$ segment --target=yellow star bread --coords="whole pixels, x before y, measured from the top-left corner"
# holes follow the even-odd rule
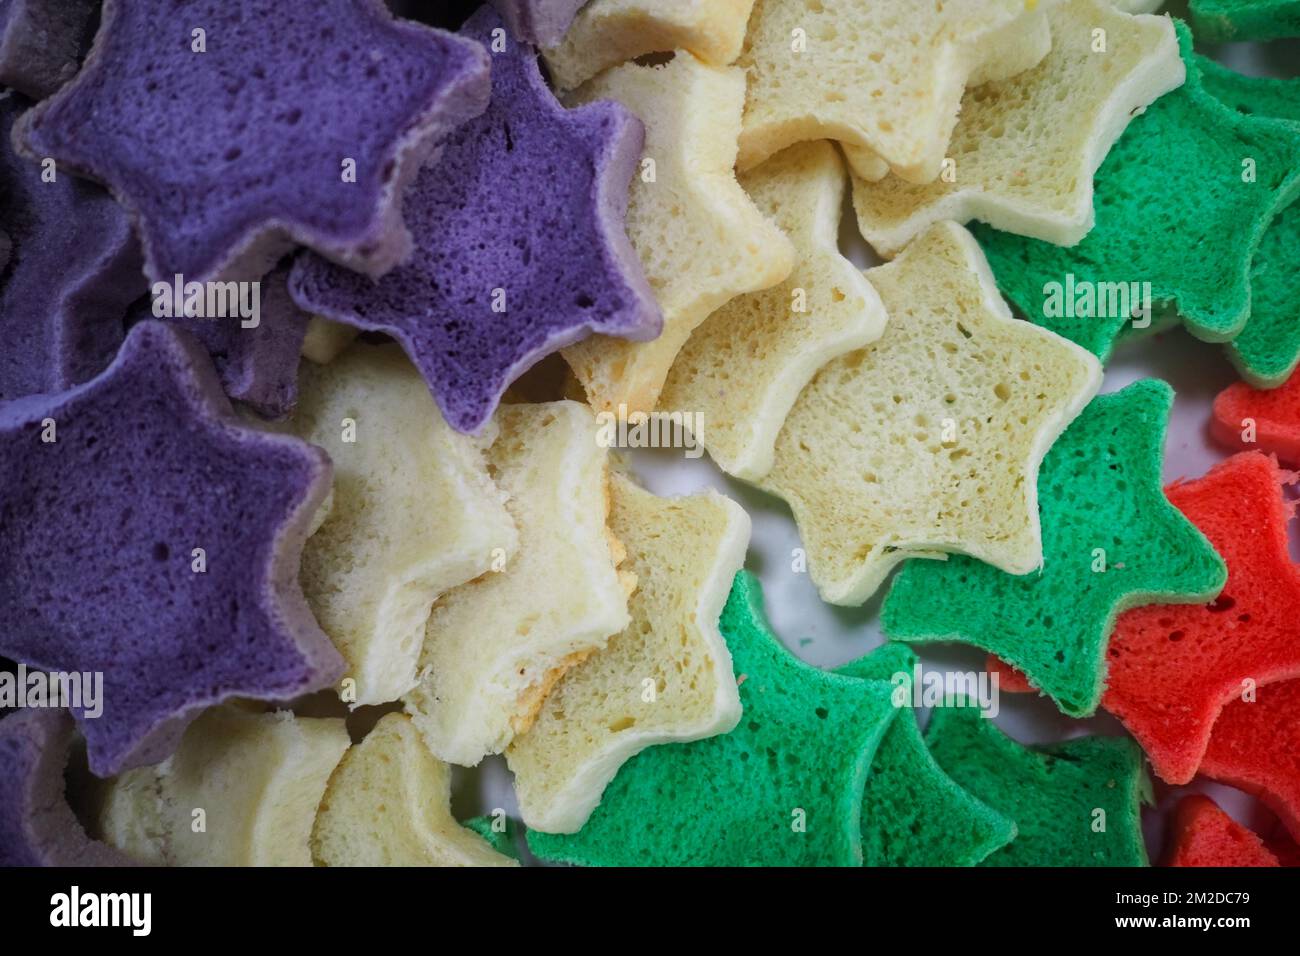
[[[747,22],[755,0],[590,0],[577,15],[561,43],[542,52],[556,89],[565,90],[574,88],[608,68],[648,54],[685,49],[707,64],[723,67],[735,61],[742,48]]]
[[[948,150],[952,175],[921,186],[891,176],[875,183],[854,179],[854,204],[862,233],[880,255],[893,256],[925,228],[942,219],[985,221],[999,229],[1069,246],[1081,240],[1093,225],[1093,175],[1130,121],[1148,105],[1183,82],[1185,74],[1172,21],[1165,17],[1127,15],[1102,0],[1073,0],[1048,12],[1054,42],[1050,54],[1037,66],[1012,78],[968,89]]]
[[[1034,65],[1051,46],[1043,9],[1050,4],[1014,0],[966,0],[960,3],[918,3],[912,0],[756,0],[739,64],[748,74],[748,94],[739,150],[739,168],[749,169],[794,142],[828,137],[855,148],[849,161],[865,175],[878,176],[886,165],[908,181],[923,183],[937,177],[967,84],[985,82]]]
[[[774,468],[758,485],[789,501],[800,530],[812,578],[825,601],[855,606],[870,598],[893,566],[909,557],[939,557],[948,552],[964,553],[1016,575],[1030,572],[1043,562],[1037,502],[1037,470],[1046,450],[1100,387],[1101,369],[1095,357],[1061,337],[1013,317],[998,294],[991,272],[974,238],[958,224],[941,221],[908,246],[895,261],[867,272],[891,316],[879,341],[829,362],[801,393],[778,436]]]
[[[611,530],[627,547],[629,567],[637,576],[637,590],[629,601],[630,624],[604,648],[568,672],[552,691],[531,730],[516,739],[507,753],[524,822],[531,829],[562,833],[575,832],[583,825],[622,764],[647,747],[661,743],[691,741],[731,731],[742,712],[730,655],[717,625],[734,577],[743,564],[750,528],[749,516],[736,503],[714,492],[663,499],[644,490],[617,472],[612,477]]]
[[[771,469],[777,434],[797,396],[819,368],[834,357],[876,341],[884,330],[887,315],[877,293],[858,268],[839,253],[837,242],[846,175],[834,146],[824,140],[794,145],[739,179],[762,212],[772,218],[793,241],[799,258],[789,278],[779,286],[731,300],[694,331],[674,363],[660,400],[661,407],[703,415],[704,429],[700,438],[716,463],[729,474],[757,481]]]
[[[736,181],[734,170],[744,97],[744,73],[735,67],[711,67],[681,50],[668,63],[657,66],[627,64],[608,71],[567,97],[571,107],[599,99],[617,99],[643,120],[646,130],[644,160],[631,186],[626,229],[665,317],[663,333],[654,341],[638,343],[596,335],[562,352],[597,410],[653,411],[674,358],[693,330],[715,310],[735,296],[768,288],[786,279],[794,264],[794,250],[786,236],[761,214]]]

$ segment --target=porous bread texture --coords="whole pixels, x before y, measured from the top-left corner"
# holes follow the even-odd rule
[[[1209,797],[1201,794],[1191,794],[1180,801],[1174,813],[1174,841],[1165,865],[1171,867],[1216,867],[1233,866],[1278,867],[1280,862],[1256,834],[1236,822]]]
[[[500,433],[488,453],[489,467],[507,499],[520,538],[515,558],[445,595],[435,606],[428,621],[419,662],[419,682],[403,699],[432,753],[449,762],[473,767],[486,755],[503,752],[517,733],[525,732],[560,674],[599,648],[628,625],[627,590],[617,568],[623,550],[607,531],[607,449],[599,445],[593,412],[576,402],[501,406],[495,418]]]
[[[879,341],[827,363],[796,400],[777,439],[774,468],[757,485],[790,503],[807,553],[809,571],[824,601],[855,606],[870,598],[893,566],[909,557],[941,557],[943,552],[963,552],[1013,574],[1026,574],[1043,563],[1036,488],[1038,467],[1048,448],[1096,392],[1102,379],[1097,359],[1062,338],[1011,317],[974,239],[958,224],[944,221],[930,228],[892,262],[866,273],[891,315]]]
[[[664,315],[663,333],[656,340],[638,343],[596,335],[562,351],[597,411],[652,411],[676,355],[692,332],[708,315],[737,295],[768,288],[787,278],[796,258],[790,241],[757,209],[736,180],[734,169],[744,96],[744,74],[738,68],[707,66],[688,52],[678,51],[670,62],[656,66],[626,64],[608,71],[567,96],[566,105],[574,106],[600,99],[616,99],[637,115],[645,125],[645,149],[641,172],[632,182],[625,227]]]
[[[798,258],[793,272],[780,286],[735,298],[718,310],[693,332],[673,364],[660,399],[661,407],[687,413],[683,421],[692,422],[695,414],[703,415],[703,434],[698,436],[720,469],[750,481],[761,479],[772,468],[776,437],[795,399],[819,368],[839,355],[878,340],[884,329],[887,315],[878,294],[860,270],[838,251],[838,231],[845,188],[845,170],[832,144],[822,141],[794,145],[739,179],[762,213],[771,218],[793,240]]]
[[[955,162],[955,181],[916,185],[891,176],[875,183],[854,179],[854,205],[862,234],[879,254],[892,257],[929,225],[941,219],[984,221],[1001,230],[1027,235],[1061,245],[1071,245],[1083,238],[1093,225],[1093,175],[1132,117],[1185,80],[1185,71],[1172,22],[1167,17],[1131,16],[1116,11],[1104,0],[1071,0],[1048,13],[1054,43],[1048,56],[1033,69],[1002,81],[968,89],[946,155]],[[1106,52],[1095,52],[1093,30],[1105,30]]]
[[[361,742],[349,749],[331,775],[315,819],[310,841],[313,860],[319,866],[515,866],[519,863],[495,851],[482,837],[459,824],[450,812],[451,768],[430,754],[408,715],[394,713],[384,716]]]
[[[1235,382],[1217,396],[1212,407],[1211,433],[1222,445],[1233,449],[1260,450],[1275,456],[1287,466],[1300,466],[1300,376],[1293,375],[1278,388],[1266,390],[1255,388],[1246,382]]]
[[[524,823],[531,829],[555,833],[574,833],[584,824],[622,763],[647,747],[662,743],[696,740],[733,730],[741,714],[731,657],[717,624],[736,573],[743,564],[750,531],[749,517],[738,504],[712,491],[680,498],[660,498],[640,488],[629,477],[612,473],[610,528],[628,550],[628,567],[637,577],[637,590],[629,601],[630,624],[602,649],[564,675],[547,699],[532,729],[516,738],[506,754]]]
[[[188,728],[176,752],[161,764],[128,771],[109,783],[98,818],[103,840],[142,862],[159,865],[232,866],[311,866],[309,839],[317,809],[329,778],[350,744],[342,719],[296,717],[288,711],[261,713],[233,704],[209,709]],[[193,825],[197,810],[203,810],[205,829],[196,833]]]
[[[560,44],[542,50],[554,86],[559,90],[570,90],[609,68],[648,54],[687,50],[708,65],[724,66],[733,62],[740,53],[754,0],[591,0],[581,9]]]
[[[343,698],[354,706],[394,701],[415,685],[426,621],[438,596],[489,571],[495,556],[512,555],[518,539],[502,494],[489,475],[483,451],[492,439],[492,429],[477,437],[456,432],[444,421],[423,379],[398,346],[356,345],[327,367],[304,363],[300,371],[300,399],[290,430],[328,452],[335,468],[330,511],[304,547],[299,578],[315,616],[345,659],[353,685]]]
[[[1274,39],[1300,36],[1300,0],[1191,0],[1189,5],[1192,22],[1197,36],[1203,40],[1215,42]]]
[[[312,316],[308,323],[301,350],[302,356],[312,362],[323,365],[333,361],[359,336],[361,330],[318,316]]]
[[[741,170],[750,168],[794,142],[827,137],[872,153],[903,179],[924,184],[937,176],[960,106],[963,89],[971,79],[987,81],[1003,74],[996,62],[1026,69],[1049,51],[1045,23],[1026,25],[1022,20],[1041,20],[1053,0],[1030,4],[1022,0],[973,0],[950,4],[919,4],[912,0],[882,0],[866,5],[857,0],[756,0],[739,63],[750,79],[738,159]],[[867,163],[862,170],[866,176],[879,171],[880,163]]]

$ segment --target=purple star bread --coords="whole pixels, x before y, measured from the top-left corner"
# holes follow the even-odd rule
[[[87,743],[91,771],[103,777],[165,758],[201,709],[235,696],[279,701],[330,686],[342,674],[342,661],[312,616],[297,582],[300,552],[311,519],[328,491],[331,467],[325,453],[293,437],[251,429],[237,421],[205,353],[188,334],[164,323],[144,322],[132,329],[112,366],[93,381],[60,395],[25,397],[0,409],[0,654],[44,671],[102,674],[102,713],[71,707]]]
[[[491,8],[481,8],[461,31],[492,50],[492,101],[487,111],[452,135],[438,164],[426,166],[412,185],[405,205],[416,243],[411,260],[375,282],[309,254],[298,259],[290,279],[290,291],[303,309],[358,328],[386,332],[399,341],[422,373],[450,425],[462,431],[475,431],[490,417],[506,387],[540,359],[595,332],[644,340],[657,335],[663,323],[638,259],[623,230],[629,184],[643,143],[643,126],[629,111],[612,102],[598,102],[573,111],[564,109],[544,85],[533,49],[497,34],[502,22]]]
[[[61,391],[92,378],[107,366],[122,340],[122,318],[129,304],[146,291],[138,247],[126,214],[105,190],[56,167],[51,170],[14,153],[9,137],[15,119],[31,105],[16,93],[0,94],[0,229],[12,243],[8,264],[0,279],[0,402],[34,393]]]
[[[487,59],[475,45],[447,33],[392,17],[380,0],[322,0],[290,4],[277,0],[106,0],[94,48],[75,79],[25,117],[19,135],[20,148],[34,157],[51,156],[79,173],[106,184],[138,224],[150,281],[170,281],[178,272],[188,281],[257,280],[298,243],[344,265],[378,277],[408,255],[411,241],[400,214],[403,188],[449,130],[482,111],[488,95]]]
[[[558,44],[567,31],[574,17],[587,0],[491,0],[514,36],[521,40],[537,46],[549,47]]]

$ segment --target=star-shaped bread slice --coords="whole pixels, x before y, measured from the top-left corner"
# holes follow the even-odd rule
[[[161,764],[130,770],[108,783],[98,813],[99,828],[107,842],[139,862],[157,866],[312,866],[311,839],[316,810],[332,774],[349,746],[349,736],[341,719],[297,717],[289,711],[258,712],[233,703],[208,710],[188,728],[176,752]]]
[[[961,555],[943,564],[913,560],[897,574],[882,607],[882,629],[892,639],[915,643],[959,641],[981,647],[1012,663],[1071,717],[1093,714],[1102,696],[1106,643],[1118,613],[1142,603],[1203,603],[1218,594],[1227,577],[1223,563],[1203,534],[1162,494],[1160,480],[1164,441],[1174,392],[1163,382],[1145,379],[1121,391],[1097,397],[1052,447],[1038,475],[1044,561],[1041,572],[1017,577]]]
[[[739,168],[747,170],[795,142],[824,138],[837,140],[854,149],[855,155],[873,154],[850,162],[865,173],[879,173],[885,165],[907,181],[923,183],[938,177],[947,144],[956,122],[964,88],[1003,75],[1001,60],[1025,70],[1046,55],[1050,42],[1044,11],[1051,3],[1028,3],[1023,0],[973,0],[959,4],[917,4],[911,0],[880,0],[865,6],[857,0],[756,0],[739,64],[748,75],[748,94],[739,151]]]
[[[506,560],[515,553],[516,533],[502,494],[490,476],[483,452],[495,434],[490,427],[481,439],[459,434],[442,419],[421,377],[398,347],[357,344],[329,366],[302,365],[300,402],[289,428],[293,433],[327,451],[335,468],[330,513],[304,547],[299,579],[316,618],[344,657],[352,684],[343,699],[356,706],[394,701],[414,687],[430,607],[440,595],[491,570],[495,557]]]
[[[773,469],[756,484],[790,502],[806,550],[809,570],[824,601],[855,606],[870,598],[893,566],[911,556],[937,557],[946,551],[970,554],[1014,574],[1026,574],[1042,563],[1036,486],[1038,466],[1046,450],[1098,389],[1102,373],[1095,359],[1076,346],[1029,323],[1013,319],[999,296],[977,244],[961,226],[947,221],[931,227],[892,262],[867,272],[890,317],[879,341],[827,363],[798,396],[777,439]]]
[[[1293,512],[1280,487],[1295,476],[1280,472],[1274,460],[1260,453],[1242,453],[1216,466],[1203,478],[1169,487],[1168,498],[1199,528],[1227,563],[1227,582],[1214,602],[1187,606],[1152,606],[1130,611],[1117,621],[1108,652],[1107,689],[1101,705],[1121,720],[1146,751],[1157,775],[1171,784],[1187,783],[1195,774],[1222,709],[1249,688],[1300,677],[1300,569],[1289,556],[1287,526]]]
[[[894,706],[910,711],[895,718],[875,754],[864,793],[861,823],[864,864],[868,866],[973,866],[1014,839],[1017,828],[1012,820],[976,799],[943,771],[930,754],[914,714],[912,689],[917,662],[916,655],[902,644],[887,643],[867,656],[836,669],[835,673],[862,679],[888,681],[891,685]]]
[[[395,21],[381,0],[332,0],[306,5],[260,0],[197,0],[167,11],[157,5],[106,0],[95,45],[77,77],[25,117],[17,135],[20,148],[33,158],[54,157],[59,165],[105,184],[132,214],[143,245],[146,273],[152,281],[255,280],[295,245],[304,245],[351,269],[378,277],[408,256],[411,241],[401,217],[403,188],[448,131],[483,110],[488,98],[488,63],[482,51],[466,40],[408,21]]]
[[[1275,455],[1283,462],[1292,466],[1300,465],[1300,375],[1293,374],[1284,384],[1274,389],[1258,389],[1245,382],[1237,382],[1224,389],[1215,399],[1212,409],[1211,432],[1218,441],[1229,448],[1257,449]]]
[[[496,53],[491,33],[501,25],[493,10],[484,7],[464,27],[462,34],[492,51],[493,95],[488,111],[452,135],[438,163],[424,167],[409,191],[405,209],[416,240],[412,259],[377,282],[316,256],[299,259],[292,278],[293,295],[303,308],[338,322],[391,335],[402,344],[427,381],[449,423],[460,431],[476,431],[487,422],[507,386],[542,358],[595,332],[649,339],[659,332],[659,315],[639,262],[623,231],[622,211],[642,140],[639,121],[616,103],[601,103],[574,110],[563,109],[542,81],[534,49],[503,39]]]
[[[0,85],[37,100],[52,95],[77,72],[81,58],[89,48],[94,35],[99,4],[92,0],[3,0],[0,4]]]
[[[514,37],[529,44],[549,46],[559,42],[569,28],[575,16],[587,0],[490,0],[508,26]]]
[[[1071,0],[1047,12],[1054,40],[1050,54],[1034,68],[1005,80],[968,89],[947,152],[953,176],[919,186],[891,176],[874,183],[855,177],[854,204],[862,234],[879,254],[892,257],[929,225],[944,218],[964,222],[977,218],[1000,229],[1067,246],[1082,240],[1093,224],[1093,175],[1133,116],[1183,82],[1185,73],[1173,25],[1167,17],[1134,17],[1117,11],[1103,0]],[[1105,30],[1105,51],[1097,52],[1094,30]]]
[[[89,838],[65,796],[65,772],[73,740],[73,721],[65,711],[53,708],[27,708],[6,716],[0,723],[0,867],[33,866],[127,866],[134,862],[106,845]]]
[[[898,710],[890,703],[890,685],[823,672],[795,658],[771,633],[763,612],[758,579],[743,571],[737,576],[719,625],[731,652],[743,713],[732,732],[697,741],[650,747],[623,765],[585,826],[575,834],[528,833],[529,847],[542,859],[603,866],[861,865],[862,859],[860,820],[865,782],[873,756]]]
[[[739,179],[761,212],[771,218],[794,242],[798,259],[790,276],[779,286],[735,298],[715,312],[691,334],[674,362],[659,401],[661,408],[701,414],[705,427],[699,438],[722,470],[750,481],[762,478],[772,467],[777,436],[793,403],[818,369],[832,359],[877,340],[885,328],[886,314],[878,294],[859,269],[838,251],[838,233],[844,193],[844,168],[832,144],[822,141],[795,145]]]
[[[645,266],[645,272],[664,317],[663,333],[654,341],[634,343],[598,336],[563,351],[594,408],[619,414],[653,411],[674,359],[693,331],[714,311],[738,295],[768,288],[786,279],[795,264],[792,243],[756,207],[738,183],[733,169],[744,101],[744,74],[736,67],[710,67],[682,50],[668,63],[655,66],[628,64],[610,70],[568,95],[567,102],[584,103],[606,98],[617,100],[642,119],[647,133],[640,173],[632,184],[627,220],[627,234]]]
[[[610,529],[628,552],[623,569],[636,576],[637,589],[628,601],[629,623],[608,645],[564,674],[545,701],[532,727],[514,741],[506,753],[524,823],[532,830],[568,834],[582,827],[620,767],[636,754],[656,744],[695,740],[731,731],[741,715],[728,647],[717,626],[734,578],[743,564],[751,524],[741,506],[714,492],[664,499],[640,488],[628,476],[611,474]]]
[[[311,519],[329,489],[330,465],[324,453],[294,438],[251,429],[236,420],[206,355],[193,339],[163,323],[147,322],[133,328],[112,367],[88,384],[56,395],[32,396],[0,407],[0,614],[0,654],[42,670],[103,672],[102,715],[87,718],[84,708],[72,708],[87,743],[90,767],[99,777],[160,760],[172,751],[186,726],[207,706],[233,696],[278,700],[331,686],[343,663],[311,615],[297,582],[298,559]]]
[[[6,344],[0,351],[0,401],[41,393],[63,391],[100,373],[111,361],[123,338],[122,318],[131,302],[148,291],[141,269],[139,248],[124,210],[102,188],[79,179],[61,167],[46,167],[15,154],[10,138],[14,122],[31,105],[18,94],[0,93],[0,213],[0,230],[9,238],[9,261],[0,284],[0,335]],[[51,168],[55,179],[45,181]]]
[[[554,86],[568,91],[611,67],[651,54],[686,50],[708,65],[723,66],[733,63],[740,54],[754,0],[590,0],[579,12],[562,41],[542,51]]]
[[[624,548],[608,531],[608,449],[600,443],[593,413],[578,402],[501,405],[496,417],[499,434],[487,453],[489,470],[504,495],[518,534],[517,554],[510,558],[497,554],[490,572],[443,595],[428,620],[418,664],[419,682],[403,699],[434,756],[451,763],[474,767],[485,755],[503,752],[516,735],[526,732],[558,679],[628,625],[628,577],[618,572]]]
[[[1228,341],[1240,332],[1251,312],[1250,270],[1255,250],[1277,214],[1300,193],[1300,126],[1275,119],[1242,115],[1204,90],[1186,26],[1175,23],[1186,72],[1185,85],[1155,101],[1143,115],[1134,119],[1095,174],[1095,226],[1081,242],[1068,248],[978,225],[975,230],[1003,293],[1031,320],[1073,340],[1106,361],[1123,329],[1151,319],[1144,311],[1174,303],[1190,333],[1206,341]],[[1179,189],[1170,189],[1168,159],[1179,154]],[[1188,248],[1197,250],[1189,265]]]
[[[311,837],[312,858],[318,866],[515,866],[518,862],[494,850],[483,837],[460,825],[451,814],[451,767],[431,756],[408,715],[394,713],[384,716],[361,742],[350,748],[334,770],[317,809]]]
[[[1017,833],[1013,842],[984,859],[984,866],[1147,866],[1148,862],[1141,828],[1140,804],[1153,802],[1151,784],[1143,768],[1141,751],[1130,739],[1118,737],[1083,737],[1044,747],[1026,748],[1005,734],[976,708],[944,706],[933,709],[925,737],[931,753],[943,770],[981,801],[1015,821]]]
[[[1296,0],[1190,0],[1189,9],[1196,35],[1206,41],[1217,42],[1252,40],[1267,40],[1300,36],[1300,2]]]
[[[1256,795],[1278,815],[1293,840],[1300,841],[1300,680],[1287,680],[1258,687],[1253,700],[1239,699],[1225,706],[1217,721],[1200,766],[1200,772],[1204,775]]]
[[[1166,855],[1165,865],[1171,867],[1276,867],[1280,865],[1277,858],[1257,835],[1231,818],[1208,795],[1192,794],[1181,799],[1174,811],[1172,846]]]

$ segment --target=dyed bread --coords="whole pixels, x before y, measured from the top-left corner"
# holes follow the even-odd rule
[[[863,235],[881,255],[892,257],[929,225],[944,218],[964,222],[975,218],[1001,229],[1068,246],[1080,241],[1093,225],[1092,176],[1131,119],[1153,101],[1183,83],[1185,74],[1172,21],[1162,17],[1132,17],[1114,10],[1106,0],[1071,0],[1048,12],[1054,41],[1050,54],[1034,68],[1005,80],[968,89],[946,154],[955,162],[955,180],[916,185],[892,176],[876,183],[855,179],[854,204]],[[1106,30],[1106,53],[1095,52],[1093,29]]]
[[[1191,0],[1189,5],[1192,22],[1198,37],[1214,42],[1273,39],[1300,36],[1300,3],[1295,0]]]
[[[971,235],[954,223],[935,224],[894,261],[866,273],[891,317],[878,342],[827,363],[798,397],[777,439],[774,469],[756,484],[790,502],[807,554],[809,571],[824,600],[840,605],[860,605],[873,594],[893,566],[911,556],[939,557],[944,552],[965,552],[1013,574],[1026,574],[1043,563],[1036,492],[1038,465],[1048,448],[1097,390],[1102,376],[1098,362],[1078,347],[1010,315]]]
[[[609,68],[648,54],[686,50],[708,65],[726,66],[739,57],[754,0],[590,0],[579,12],[561,42],[542,51],[554,85],[560,90],[570,90]]]
[[[844,193],[844,168],[832,144],[823,142],[797,144],[739,179],[762,213],[771,218],[794,242],[798,259],[790,276],[777,287],[738,297],[720,308],[692,333],[673,364],[660,399],[661,407],[702,414],[706,429],[699,438],[722,470],[750,481],[762,478],[772,468],[776,438],[793,403],[818,369],[835,357],[878,340],[884,329],[887,315],[877,293],[858,268],[838,252],[838,232]]]
[[[564,354],[597,411],[652,411],[674,360],[691,333],[714,311],[736,296],[774,286],[790,274],[795,258],[792,244],[755,206],[737,182],[733,170],[745,92],[742,70],[707,66],[683,51],[661,66],[624,65],[608,71],[572,93],[566,101],[577,104],[608,98],[621,102],[645,122],[646,140],[641,175],[633,180],[626,227],[664,316],[663,332],[655,341],[638,343],[597,336],[564,350]]]
[[[342,720],[295,717],[291,712],[259,713],[234,705],[211,709],[191,725],[175,754],[157,766],[131,770],[110,783],[98,819],[104,840],[136,860],[153,865],[219,866],[311,866],[311,830],[326,784],[350,743]]]
[[[355,693],[344,698],[354,704],[374,704],[395,700],[414,687],[429,611],[438,596],[489,571],[495,555],[513,555],[517,537],[502,495],[490,477],[483,453],[493,433],[477,438],[456,433],[441,417],[420,375],[397,347],[357,344],[328,366],[302,365],[301,400],[290,426],[295,434],[328,451],[335,468],[330,514],[304,547],[300,579],[316,618],[344,657]]]
[[[578,10],[583,6],[585,0],[490,0],[517,39],[535,45],[550,45],[559,41],[564,35]]]
[[[1167,855],[1166,867],[1276,867],[1280,865],[1277,858],[1258,836],[1232,819],[1209,797],[1197,793],[1183,798],[1174,810],[1173,845]]]
[[[658,498],[618,473],[611,476],[610,529],[627,550],[626,570],[636,575],[637,589],[629,601],[630,623],[602,649],[567,672],[557,683],[530,730],[516,739],[507,752],[523,820],[531,830],[570,834],[582,827],[622,763],[651,745],[699,739],[732,730],[741,716],[730,655],[717,625],[733,579],[743,564],[751,524],[741,506],[713,492],[673,499]]]
[[[1257,449],[1277,456],[1282,462],[1291,466],[1300,465],[1300,376],[1294,374],[1277,389],[1266,390],[1255,388],[1245,382],[1236,382],[1217,395],[1212,408],[1211,432],[1218,441],[1229,448]]]
[[[475,766],[485,755],[502,752],[514,737],[528,728],[558,677],[628,626],[627,591],[617,569],[623,550],[607,531],[607,450],[597,443],[594,417],[587,407],[568,401],[537,405],[505,405],[497,413],[498,436],[488,453],[489,468],[502,492],[518,532],[518,554],[479,578],[447,593],[436,605],[428,621],[418,666],[420,682],[403,698],[431,751],[447,762]]]
[[[451,767],[431,756],[409,716],[395,713],[384,716],[361,742],[349,749],[332,773],[319,806],[311,836],[311,854],[317,866],[517,866],[517,862],[495,851],[481,836],[460,825],[450,813]]]
[[[883,0],[864,6],[856,0],[756,0],[739,64],[748,74],[749,86],[738,160],[741,169],[749,169],[793,143],[811,139],[832,138],[857,149],[850,161],[863,152],[873,153],[897,175],[911,182],[926,183],[936,178],[961,105],[962,91],[969,81],[987,81],[1002,73],[994,64],[1004,60],[1026,69],[1045,55],[1051,45],[1043,12],[1051,3],[1027,4],[1020,0],[975,0],[960,4],[918,5],[911,0]],[[863,174],[881,171],[878,163],[867,163]],[[1035,21],[1029,30],[1023,20]]]
[[[53,94],[77,72],[80,60],[93,40],[98,4],[93,0],[5,0],[0,5],[0,87],[7,87],[33,99],[42,99]]]

